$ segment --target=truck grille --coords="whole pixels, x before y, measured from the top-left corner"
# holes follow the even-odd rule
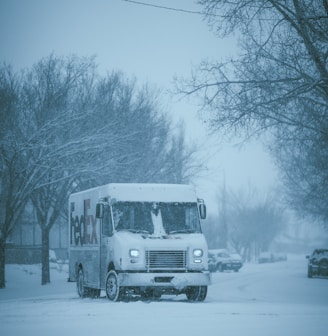
[[[182,270],[186,269],[186,251],[163,251],[146,251],[146,260],[147,270]]]

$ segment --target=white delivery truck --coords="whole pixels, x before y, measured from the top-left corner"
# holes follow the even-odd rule
[[[110,301],[127,300],[133,296],[153,297],[158,298],[163,294],[186,294],[189,301],[202,301],[206,298],[207,287],[210,283],[210,274],[208,270],[208,250],[206,241],[202,232],[200,219],[206,219],[206,208],[203,200],[198,199],[193,188],[189,185],[169,184],[141,184],[117,183],[102,186],[70,195],[69,200],[69,281],[77,281],[77,294],[81,297],[91,296],[97,297],[103,289]]]

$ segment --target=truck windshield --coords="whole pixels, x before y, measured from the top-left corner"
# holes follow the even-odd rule
[[[197,203],[165,203],[143,202],[117,202],[112,206],[115,229],[118,231],[125,230],[137,233],[157,234],[199,233],[201,233],[200,223],[198,213]]]

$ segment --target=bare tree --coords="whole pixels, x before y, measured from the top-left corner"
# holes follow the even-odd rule
[[[49,232],[66,204],[68,194],[72,187],[72,183],[88,176],[94,176],[102,173],[102,169],[107,163],[100,164],[93,159],[116,144],[117,140],[115,133],[106,133],[104,128],[91,129],[83,126],[92,120],[89,101],[95,65],[93,59],[79,59],[74,56],[66,59],[51,56],[42,60],[29,72],[15,76],[9,67],[2,67],[1,72],[1,112],[4,116],[1,131],[1,152],[2,156],[1,177],[1,238],[0,288],[5,286],[4,259],[5,242],[18,221],[28,201],[32,200],[35,209],[42,234],[42,285],[50,281],[49,268]]]
[[[185,183],[189,181],[202,170],[202,162],[195,157],[199,149],[195,146],[186,144],[183,125],[179,125],[175,128],[170,118],[160,108],[159,93],[152,90],[146,85],[138,88],[135,80],[127,80],[122,73],[114,73],[102,79],[96,84],[96,100],[95,105],[99,115],[98,119],[101,125],[107,118],[115,122],[114,127],[108,129],[108,133],[116,132],[121,140],[108,154],[115,163],[104,177],[103,182],[113,181],[118,182],[152,182]]]
[[[286,192],[287,200],[302,218],[310,216],[320,220],[327,228],[328,210],[327,190],[328,172],[328,140],[323,133],[316,134],[312,133],[302,140],[289,139],[276,141],[271,148],[275,155],[277,165],[282,173],[282,181],[286,187]]]
[[[173,134],[168,142],[168,147],[163,159],[167,163],[162,166],[163,182],[176,183],[192,183],[193,178],[198,176],[204,169],[204,164],[205,160],[199,157],[200,149],[197,145],[193,143],[187,144],[185,136],[185,127],[183,122],[180,122],[175,129]]]
[[[93,58],[61,57],[50,55],[39,62],[29,71],[25,71],[19,75],[19,81],[15,81],[15,76],[9,67],[1,69],[0,113],[5,115],[9,110],[11,118],[3,119],[8,123],[1,128],[1,151],[3,155],[3,162],[0,179],[2,183],[1,198],[8,200],[1,208],[4,220],[1,224],[1,248],[3,252],[0,267],[3,271],[3,288],[5,284],[4,273],[4,248],[6,239],[18,221],[28,201],[32,201],[41,230],[42,242],[41,260],[42,264],[42,284],[50,283],[49,256],[49,233],[65,210],[69,193],[110,182],[186,182],[185,176],[192,177],[198,170],[188,171],[192,165],[192,151],[188,149],[183,138],[185,134],[181,131],[177,142],[171,131],[171,120],[158,110],[156,96],[146,86],[138,90],[134,82],[127,80],[122,74],[114,73],[103,78],[97,75]]]
[[[273,197],[268,196],[258,199],[256,189],[249,189],[247,193],[230,193],[229,198],[229,209],[227,210],[228,234],[228,241],[230,246],[243,255],[244,259],[249,259],[257,255],[261,251],[267,251],[270,247],[271,243],[284,228],[284,212]]]
[[[328,208],[327,166],[318,163],[320,157],[327,163],[328,131],[328,5],[327,0],[263,1],[244,1],[202,0],[198,2],[204,6],[204,14],[210,25],[221,38],[233,34],[239,38],[238,44],[240,48],[238,57],[218,62],[203,62],[195,71],[191,79],[180,85],[179,92],[186,94],[199,94],[203,100],[203,105],[209,112],[207,117],[210,121],[209,125],[213,129],[246,136],[258,136],[265,132],[269,132],[273,141],[271,148],[277,160],[283,160],[281,165],[283,177],[289,181],[288,186],[293,205],[310,201],[313,204],[305,209],[310,214],[328,220],[327,211],[321,211]],[[292,167],[297,166],[297,162],[302,161],[303,174],[294,174],[286,160],[295,159]],[[322,201],[320,207],[316,207],[317,197],[311,198],[314,189]],[[282,147],[288,154],[295,145],[292,157],[280,154]],[[307,152],[302,151],[306,142]]]
[[[23,212],[25,207],[36,184],[35,174],[40,170],[39,161],[33,162],[31,155],[30,157],[31,144],[28,140],[34,137],[26,135],[22,127],[23,123],[20,112],[20,92],[21,94],[20,76],[14,73],[11,67],[7,65],[3,65],[0,69],[0,118],[1,116],[0,131],[0,198],[0,288],[5,288],[5,244],[7,239]]]
[[[215,216],[210,216],[207,220],[204,231],[209,247],[213,249],[218,248],[226,248],[234,250],[241,254],[246,261],[257,256],[259,251],[265,251],[269,249],[270,245],[274,240],[286,227],[286,217],[280,203],[274,196],[267,195],[259,197],[258,191],[250,186],[247,190],[236,192],[228,190],[224,186],[218,195],[218,204],[219,214]]]

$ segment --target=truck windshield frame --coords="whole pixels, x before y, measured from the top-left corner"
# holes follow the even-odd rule
[[[158,202],[116,202],[112,206],[114,225],[116,231],[127,231],[135,233],[149,234],[149,235],[162,233],[168,235],[179,234],[202,233],[199,216],[197,203],[175,202],[170,203]]]

